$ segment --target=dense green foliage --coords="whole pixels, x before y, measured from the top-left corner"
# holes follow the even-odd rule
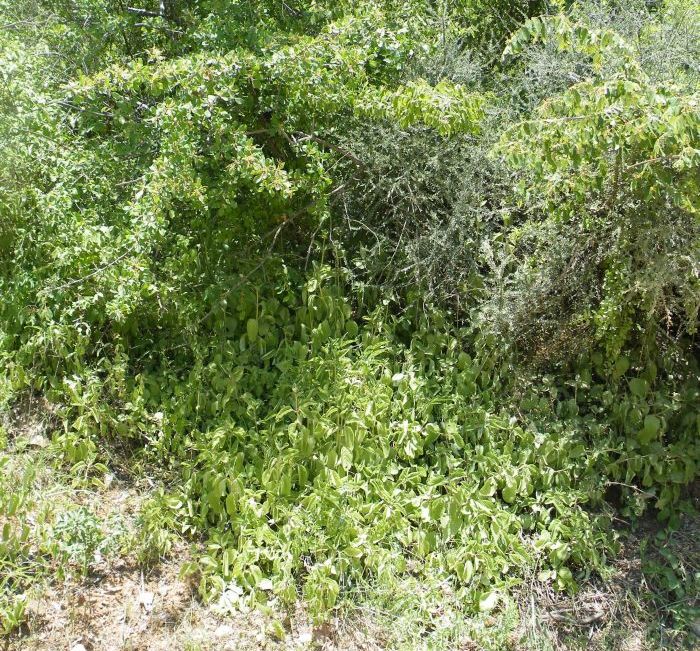
[[[151,3],[141,11],[101,0],[0,1],[0,140],[0,407],[28,393],[43,394],[56,408],[54,441],[66,463],[88,471],[109,445],[123,445],[167,470],[168,484],[158,505],[170,526],[203,543],[201,594],[293,602],[299,593],[320,618],[361,584],[399,585],[410,575],[455,589],[468,610],[489,610],[533,566],[560,588],[574,589],[577,578],[601,570],[616,546],[609,522],[614,508],[633,518],[649,508],[673,525],[686,486],[695,480],[700,462],[700,405],[697,330],[700,301],[700,8],[694,0],[581,2],[386,1],[285,3],[209,0]],[[0,603],[10,604],[22,586],[1,584]],[[0,547],[0,561],[13,551],[9,529]]]

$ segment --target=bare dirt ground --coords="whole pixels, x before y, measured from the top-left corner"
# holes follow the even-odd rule
[[[191,558],[189,546],[182,544],[173,549],[168,560],[161,561],[153,569],[144,569],[128,557],[100,563],[84,578],[77,576],[48,582],[28,604],[26,622],[17,633],[0,642],[0,647],[6,651],[244,651],[256,649],[379,649],[369,640],[355,640],[352,632],[344,630],[342,647],[336,644],[340,626],[336,623],[314,628],[301,610],[297,613],[286,614],[280,620],[284,634],[281,638],[279,626],[273,627],[276,618],[256,611],[220,614],[215,607],[203,604],[198,598],[195,582],[180,576],[180,567]],[[124,489],[116,488],[101,496],[99,514],[107,519],[113,509],[133,510],[140,500],[139,496]]]
[[[126,561],[119,561],[83,580],[71,580],[51,586],[30,605],[28,622],[21,636],[7,642],[4,648],[9,651],[238,651],[282,649],[312,649],[330,651],[351,651],[387,649],[381,632],[364,622],[335,621],[314,628],[302,610],[279,618],[285,634],[281,639],[273,626],[274,618],[256,611],[223,615],[198,600],[194,584],[179,577],[180,564],[189,558],[189,550],[185,546],[174,551],[173,558],[146,572]],[[514,650],[537,649],[559,651],[582,649],[589,651],[659,651],[663,649],[697,649],[692,635],[683,638],[669,624],[666,614],[649,601],[651,589],[643,573],[639,553],[641,534],[628,540],[608,581],[592,580],[575,596],[562,595],[540,584],[523,591],[520,626],[510,648]],[[700,522],[695,520],[679,533],[679,544],[696,559],[700,553]],[[475,651],[483,647],[464,641],[458,648],[464,651]]]
[[[603,651],[654,651],[687,649],[700,650],[700,600],[697,595],[700,584],[700,516],[697,512],[683,516],[677,530],[665,534],[663,526],[651,517],[639,523],[633,528],[620,528],[621,544],[619,555],[612,560],[610,575],[604,578],[594,577],[584,583],[575,595],[554,591],[550,585],[534,583],[524,590],[520,609],[521,617],[522,639],[527,640],[531,631],[536,631],[538,640],[547,639],[549,646],[533,645],[535,649]],[[687,618],[686,627],[679,625],[677,620],[680,613]]]
[[[222,615],[199,601],[194,586],[179,577],[179,562],[165,562],[151,572],[144,574],[134,566],[113,567],[109,574],[53,587],[31,604],[28,621],[24,634],[7,643],[4,648],[8,651],[242,651],[277,649],[380,649],[375,642],[347,630],[342,631],[343,641],[339,640],[340,628],[337,623],[314,628],[301,612],[283,619],[285,634],[281,640],[272,628],[273,619],[257,611]]]

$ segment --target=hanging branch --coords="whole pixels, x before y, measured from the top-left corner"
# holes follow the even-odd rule
[[[141,16],[148,17],[164,17],[164,12],[162,12],[162,4],[161,6],[161,11],[153,11],[140,8],[131,7],[127,7],[127,11],[134,14]]]
[[[159,5],[159,10],[155,11],[136,7],[127,6],[127,11],[141,17],[160,18],[177,23],[177,13],[171,3],[164,0],[160,0]]]

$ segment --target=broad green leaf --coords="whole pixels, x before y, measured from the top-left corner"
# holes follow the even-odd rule
[[[492,591],[490,592],[484,593],[479,597],[478,606],[480,612],[487,612],[493,610],[498,604],[500,600],[500,593],[496,591]]]
[[[252,318],[247,321],[247,332],[248,339],[251,343],[256,340],[258,336],[258,320]]]
[[[648,385],[647,381],[641,378],[632,378],[629,384],[631,392],[636,396],[643,399],[646,395],[648,390]]]

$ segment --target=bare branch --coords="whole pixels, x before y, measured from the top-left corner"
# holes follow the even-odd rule
[[[127,7],[127,11],[134,14],[141,16],[148,17],[164,17],[164,13],[144,9],[140,8],[131,7]]]
[[[52,294],[77,284],[80,284],[93,277],[101,273],[107,269],[117,264],[133,251],[133,246],[126,250],[126,251],[116,258],[83,277],[75,279],[58,286],[51,289],[47,294]]]
[[[303,136],[295,142],[299,143],[308,140],[315,142],[323,147],[334,150],[353,161],[357,166],[366,169],[368,166],[361,160],[351,152],[340,146],[328,141],[321,137],[310,134],[305,134],[300,132],[295,135]]]

